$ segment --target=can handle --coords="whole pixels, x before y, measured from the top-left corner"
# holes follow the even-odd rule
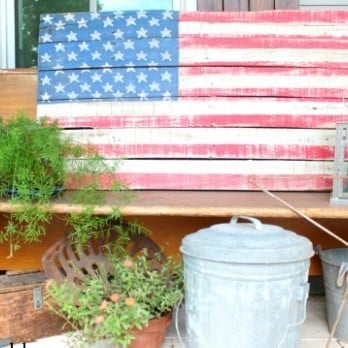
[[[240,216],[236,215],[238,216],[233,216],[230,221],[230,223],[234,225],[237,224],[239,219],[243,219],[252,222],[256,230],[261,231],[263,231],[263,226],[260,220],[257,219],[252,217],[244,216]]]
[[[336,283],[338,287],[342,287],[344,283],[345,280],[348,285],[348,263],[344,262],[342,262],[339,269],[337,278]]]

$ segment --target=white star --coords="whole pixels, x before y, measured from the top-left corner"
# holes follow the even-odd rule
[[[55,73],[55,75],[62,74],[63,74],[65,73],[61,70],[65,67],[59,63],[57,63],[54,67],[53,65],[53,69],[56,70]]]
[[[135,66],[133,62],[130,62],[124,65],[127,67],[126,72],[135,72],[134,66],[135,68]]]
[[[94,12],[90,14],[92,20],[93,19],[94,20],[99,18],[100,16],[101,15],[97,12]]]
[[[158,63],[155,61],[151,61],[150,63],[149,61],[148,67],[149,65],[149,70],[157,71],[158,69]]]
[[[59,43],[55,45],[55,51],[57,52],[61,51],[64,52],[65,50],[65,45],[63,43]]]
[[[147,59],[147,54],[143,51],[141,51],[136,54],[138,62],[139,60],[143,60],[146,61]]]
[[[77,55],[73,50],[72,52],[68,53],[67,58],[68,56],[68,61],[77,61],[78,56]]]
[[[137,10],[137,15],[138,19],[143,18],[147,18],[147,16],[146,11],[142,10],[138,11]]]
[[[90,92],[90,87],[91,87],[88,83],[84,82],[84,84],[80,85],[81,91],[82,92]]]
[[[42,63],[50,63],[51,61],[51,56],[46,52],[45,54],[41,56],[41,59]]]
[[[84,40],[82,43],[78,45],[80,49],[80,51],[88,51],[89,49],[89,44],[87,44]]]
[[[113,20],[109,17],[105,17],[107,18],[103,21],[104,27],[105,28],[109,26],[111,26],[112,28],[113,24]]]
[[[112,95],[117,99],[121,99],[123,97],[124,93],[123,93],[119,90],[118,90]]]
[[[147,30],[142,27],[141,26],[140,30],[138,30],[136,31],[137,35],[137,37],[138,39],[143,38],[147,38]]]
[[[123,43],[124,47],[124,49],[134,49],[134,41],[132,41],[128,39],[128,40]]]
[[[68,80],[69,78],[70,83],[77,82],[79,82],[79,78],[78,74],[74,73],[72,73],[68,75]]]
[[[162,17],[164,20],[169,19],[173,19],[173,12],[171,11],[167,11],[169,10],[166,11],[162,13]]]
[[[87,23],[87,21],[83,18],[81,18],[78,22],[77,20],[78,26],[78,28],[84,28],[82,27],[88,28]]]
[[[126,92],[129,93],[136,93],[136,90],[135,85],[134,85],[130,83],[124,88],[126,88]]]
[[[154,81],[149,85],[150,90],[153,91],[160,91],[160,87],[159,83],[158,83]]]
[[[94,32],[90,34],[92,40],[101,40],[101,33],[96,30]]]
[[[72,92],[71,92],[67,94],[70,101],[71,100],[76,100],[78,96],[73,90]]]
[[[103,43],[104,50],[107,51],[113,51],[114,49],[114,48],[111,42],[109,41],[107,41],[104,45]]]
[[[50,85],[50,82],[51,80],[46,74],[41,80],[42,85]]]
[[[60,30],[64,30],[65,28],[65,22],[64,22],[61,20],[58,21],[60,22],[55,23],[55,27],[56,31]]]
[[[165,72],[161,74],[162,81],[166,81],[171,82],[172,75],[167,71],[165,71]]]
[[[171,61],[172,59],[171,60],[171,55],[168,51],[164,51],[166,52],[161,53],[162,61],[167,61],[165,60]]]
[[[145,82],[147,82],[147,74],[146,74],[143,72],[141,72],[141,73],[136,76],[136,77],[138,81],[138,83]]]
[[[114,13],[114,17],[115,19],[119,19],[125,17],[123,15],[123,11],[115,11]]]
[[[118,72],[119,73],[115,74],[114,79],[115,83],[119,82],[123,82],[124,81],[124,77],[123,74],[122,74]]]
[[[92,56],[92,60],[100,60],[101,58],[101,53],[98,51],[94,51],[96,52],[93,52],[91,56]]]
[[[91,95],[96,99],[102,98],[101,97],[102,95],[101,94],[98,90],[96,91]]]
[[[90,66],[85,62],[79,67],[82,69],[86,69],[81,72],[86,72],[90,71],[88,70]]]
[[[149,22],[150,26],[159,26],[159,22],[158,18],[152,17],[150,21]]]
[[[60,93],[64,92],[65,86],[63,84],[59,83],[59,84],[55,86],[56,93]]]
[[[47,14],[43,17],[42,18],[42,19],[45,23],[50,24],[52,24],[52,21],[53,17],[48,14]]]
[[[112,73],[112,70],[110,69],[111,65],[107,62],[103,65],[102,64],[103,69],[103,73]]]
[[[97,82],[101,82],[101,75],[97,73],[94,73],[91,77],[93,82],[95,83]]]
[[[44,101],[49,101],[51,97],[47,92],[47,90],[45,93],[41,95],[41,99]]]
[[[66,13],[68,14],[64,15],[65,20],[68,21],[74,21],[75,19],[75,15],[72,13]]]
[[[113,92],[113,86],[110,84],[108,83],[104,85],[103,88],[105,93],[109,92]]]
[[[117,60],[124,60],[124,54],[120,51],[116,52],[114,55],[114,59]]]
[[[162,94],[163,99],[162,97],[162,99],[165,101],[169,101],[173,98],[171,98],[171,93],[168,91],[166,91],[166,92]]]
[[[163,39],[164,38],[166,37],[171,38],[171,30],[167,29],[169,28],[165,28],[161,31],[161,35]]]
[[[150,48],[159,48],[159,40],[158,40],[154,38],[150,40],[149,43]]]
[[[52,35],[51,35],[47,33],[45,33],[45,34],[41,36],[41,39],[42,43],[52,42]]]
[[[140,100],[143,101],[147,100],[148,98],[147,99],[148,94],[143,90],[138,94]]]
[[[123,39],[124,32],[119,29],[117,29],[113,34],[114,38],[117,39]]]
[[[136,19],[134,17],[130,16],[126,19],[126,25],[128,26],[132,25],[136,25]]]
[[[67,35],[66,36],[69,42],[73,41],[77,41],[78,40],[77,37],[77,33],[70,31],[71,32]]]

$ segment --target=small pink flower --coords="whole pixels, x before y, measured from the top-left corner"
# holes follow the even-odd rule
[[[98,315],[95,319],[95,324],[99,325],[99,324],[103,323],[104,319],[104,316],[102,315]]]
[[[120,297],[118,293],[114,293],[112,294],[111,294],[109,298],[110,298],[111,301],[115,303],[119,301]]]
[[[109,303],[108,301],[104,300],[103,300],[99,307],[100,310],[105,310],[107,307]]]
[[[132,260],[130,259],[126,259],[124,262],[124,266],[127,268],[132,268],[134,264]]]
[[[132,297],[127,297],[125,300],[125,304],[130,307],[134,306],[135,303],[135,299]]]

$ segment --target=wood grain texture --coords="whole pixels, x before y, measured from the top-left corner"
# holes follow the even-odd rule
[[[299,0],[275,0],[275,8],[276,10],[285,9],[299,9]]]
[[[223,7],[224,5],[224,11],[248,11],[249,9],[249,1],[247,0],[224,0]]]
[[[197,10],[200,11],[222,11],[223,9],[223,0],[197,0]]]
[[[36,108],[37,86],[37,71],[34,69],[17,69],[13,70],[0,70],[0,116],[5,119],[21,112],[25,113],[30,117],[36,118]]]
[[[274,10],[275,8],[275,0],[249,0],[249,4],[250,11],[259,11],[270,10]]]
[[[43,17],[41,21],[39,67],[38,117],[46,116],[71,129],[68,133],[81,144],[90,143],[111,161],[119,157],[124,158],[116,176],[132,189],[179,190],[254,190],[249,179],[257,177],[267,189],[283,191],[330,190],[334,171],[332,161],[334,152],[336,123],[348,121],[347,107],[344,102],[347,91],[348,63],[348,12],[333,11],[325,12],[281,10],[276,11],[234,12],[180,12],[165,15],[167,30],[159,31],[165,35],[161,38],[151,27],[163,22],[158,13],[152,13],[146,27],[116,33],[108,28],[113,25],[112,14],[106,13],[97,18],[78,15],[69,19],[69,31],[66,35],[55,29],[54,20],[65,22],[65,17]],[[116,19],[120,25],[136,24],[136,13],[129,12],[125,17]],[[274,1],[252,1],[250,8],[256,10],[275,6]],[[129,68],[125,58],[133,45],[138,51]],[[154,61],[161,62],[157,67],[144,65],[148,55]],[[159,52],[152,50],[158,46],[167,48],[167,54]],[[80,26],[78,18],[85,20],[89,18],[86,26]],[[105,177],[102,185],[106,190],[109,178]],[[68,188],[74,188],[74,182],[68,182]],[[169,51],[169,47],[177,47],[178,51]],[[104,59],[108,61],[107,67],[100,62]],[[220,6],[222,2],[214,2],[214,6]],[[213,6],[208,0],[204,5]]]

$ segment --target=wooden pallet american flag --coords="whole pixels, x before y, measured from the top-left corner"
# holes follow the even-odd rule
[[[348,94],[348,11],[293,11],[238,12],[201,12],[137,11],[90,13],[48,14],[41,17],[38,58],[39,62],[38,116],[56,120],[76,141],[93,144],[108,158],[124,157],[118,174],[132,189],[221,190],[255,190],[251,178],[265,188],[275,190],[331,190],[336,122],[348,122],[348,108],[345,99]]]

